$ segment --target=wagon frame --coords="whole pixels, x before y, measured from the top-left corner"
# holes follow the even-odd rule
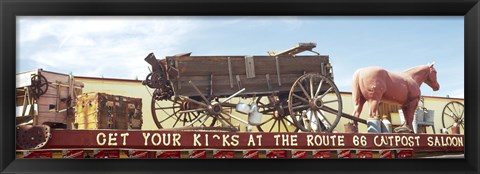
[[[170,128],[180,130],[186,129],[221,130],[238,131],[239,127],[231,123],[231,118],[251,126],[249,122],[237,116],[231,111],[239,105],[232,102],[232,98],[239,97],[251,101],[248,106],[255,108],[252,113],[271,116],[267,119],[262,119],[262,123],[254,124],[260,132],[295,132],[299,131],[310,132],[332,132],[343,115],[342,110],[342,100],[338,89],[333,81],[333,69],[329,61],[329,55],[321,55],[312,49],[316,47],[316,43],[301,43],[292,48],[281,52],[271,52],[266,56],[193,56],[189,53],[168,56],[164,59],[157,59],[152,52],[145,59],[152,67],[143,84],[153,89],[151,108],[153,118],[156,125],[159,129],[166,129]],[[297,55],[305,51],[315,52],[315,55]],[[168,125],[168,119],[173,119]],[[293,130],[288,125],[294,125]],[[219,122],[223,126],[216,126]]]

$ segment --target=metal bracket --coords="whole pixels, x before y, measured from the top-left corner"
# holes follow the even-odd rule
[[[267,82],[268,90],[272,90],[271,83],[270,79],[269,74],[266,74],[266,80]]]
[[[321,75],[326,75],[326,68],[324,63],[321,63]]]
[[[35,126],[29,125],[19,125],[17,126],[16,127],[16,145],[22,148],[23,149],[38,149],[43,147],[48,141],[51,138],[50,127],[46,125]]]
[[[249,56],[245,56],[245,60],[246,72],[246,78],[254,78],[255,76],[254,58],[255,57]]]
[[[227,60],[228,60],[228,66],[229,76],[230,84],[230,88],[233,88],[233,76],[232,71],[231,60],[229,56]]]
[[[236,75],[236,77],[238,89],[241,89],[241,85],[240,76],[238,75]]]
[[[275,57],[276,65],[277,77],[278,81],[278,85],[281,86],[282,84],[281,85],[280,70],[278,56]]]
[[[213,74],[210,74],[210,85],[209,98],[214,96],[213,93],[214,93],[213,89],[214,91],[213,86]]]

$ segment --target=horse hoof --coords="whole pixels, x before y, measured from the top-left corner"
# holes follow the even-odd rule
[[[397,133],[414,133],[412,130],[406,127],[398,127],[394,129],[394,132]]]

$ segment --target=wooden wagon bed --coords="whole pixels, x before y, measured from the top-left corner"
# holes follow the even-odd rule
[[[329,57],[324,54],[319,56],[223,56],[195,56],[167,57],[166,62],[168,65],[169,72],[176,72],[174,73],[169,73],[169,78],[173,85],[175,95],[192,96],[198,95],[189,82],[192,81],[201,91],[204,95],[211,96],[218,96],[222,97],[230,95],[243,88],[247,89],[241,94],[246,95],[257,95],[288,92],[291,88],[294,82],[302,75],[306,73],[317,73],[331,77],[331,67],[329,63]]]

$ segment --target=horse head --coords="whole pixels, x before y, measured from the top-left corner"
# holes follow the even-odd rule
[[[427,79],[425,81],[426,84],[431,87],[434,91],[438,91],[440,87],[440,86],[437,80],[437,72],[435,68],[433,63],[428,65],[429,71]]]

